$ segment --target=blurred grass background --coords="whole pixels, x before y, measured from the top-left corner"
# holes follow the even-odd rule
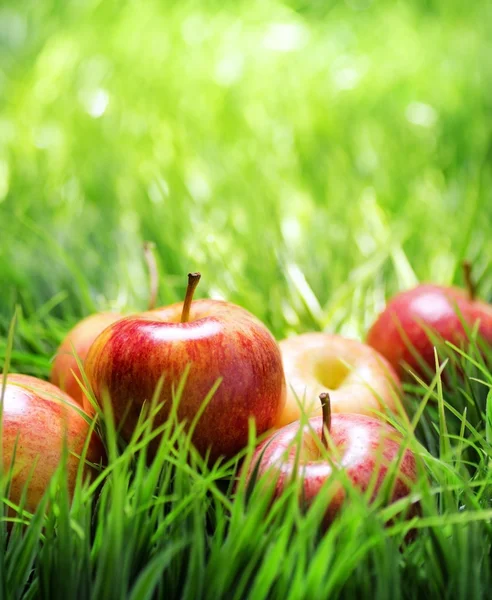
[[[361,338],[389,295],[422,279],[461,284],[460,262],[471,258],[481,295],[492,302],[492,37],[492,4],[486,0],[466,4],[460,0],[241,0],[234,2],[211,0],[0,0],[0,361],[6,357],[6,335],[15,307],[19,307],[11,369],[46,377],[57,345],[68,329],[85,314],[108,308],[130,311],[146,308],[149,286],[142,248],[145,239],[157,243],[161,305],[183,297],[187,271],[200,270],[203,275],[197,295],[220,297],[242,304],[266,322],[277,337],[321,328]],[[89,501],[49,519],[47,542],[40,545],[40,529],[31,528],[24,554],[20,538],[13,536],[0,554],[0,588],[12,581],[31,598],[43,590],[45,597],[108,596],[149,581],[147,567],[162,569],[165,596],[241,596],[241,587],[254,580],[256,596],[330,596],[403,597],[482,597],[490,587],[490,478],[491,402],[486,423],[464,435],[474,396],[470,380],[446,397],[446,414],[463,414],[461,435],[447,434],[442,389],[434,399],[441,412],[422,416],[433,482],[416,543],[404,548],[398,535],[383,527],[388,515],[355,505],[318,545],[312,516],[298,526],[297,512],[290,511],[265,530],[261,511],[234,502],[230,519],[229,501],[219,489],[220,471],[189,478],[186,455],[175,471],[169,460],[162,482],[157,469],[128,474],[128,463],[119,461],[109,478],[94,522]],[[415,393],[417,402],[432,395],[422,387]],[[165,505],[158,496],[179,490]]]
[[[171,302],[182,295],[188,270],[200,270],[203,276],[200,293],[239,302],[267,322],[277,336],[324,327],[361,338],[388,294],[422,279],[460,283],[459,262],[466,256],[473,260],[483,296],[492,299],[492,176],[492,80],[491,3],[432,0],[397,2],[387,0],[206,2],[3,0],[0,11],[0,334],[4,336],[16,304],[20,305],[30,327],[18,327],[18,345],[49,357],[66,327],[88,312],[109,307],[130,310],[145,307],[148,291],[141,246],[147,238],[157,244],[161,275],[160,303]]]

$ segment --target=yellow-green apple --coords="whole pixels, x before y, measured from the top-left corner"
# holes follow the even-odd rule
[[[83,404],[84,393],[79,383],[82,379],[76,356],[83,365],[93,342],[104,329],[125,316],[118,312],[103,312],[91,315],[79,322],[69,332],[58,349],[54,359],[50,375],[50,381],[68,394],[82,406]],[[155,258],[153,251],[153,244],[147,242],[143,245],[150,276],[150,284],[149,309],[153,309],[155,305],[158,285],[158,276]],[[85,407],[89,414],[93,414],[93,408],[88,402]]]
[[[227,302],[208,299],[192,301],[193,292],[200,274],[190,274],[188,291],[184,303],[177,303],[162,309],[123,319],[109,326],[95,341],[86,360],[85,368],[95,396],[102,407],[105,392],[109,395],[115,420],[126,441],[131,437],[144,403],[151,401],[160,378],[165,376],[159,399],[163,405],[154,420],[155,427],[165,422],[169,416],[173,400],[173,393],[189,367],[189,373],[177,411],[178,419],[191,423],[214,385],[220,380],[218,388],[204,410],[193,433],[194,446],[204,455],[208,450],[212,461],[220,456],[231,457],[248,444],[248,420],[253,417],[259,434],[273,427],[285,401],[285,383],[280,353],[277,343],[264,324],[243,308]],[[157,443],[149,448],[152,456]]]
[[[313,417],[303,426],[299,420],[281,428],[257,447],[250,463],[244,463],[246,484],[271,486],[273,500],[278,499],[294,478],[300,479],[300,489],[303,501],[308,508],[320,493],[326,494],[325,524],[329,524],[340,510],[347,495],[347,482],[362,492],[368,492],[368,501],[373,502],[387,477],[391,475],[392,479],[387,481],[391,490],[386,500],[390,503],[408,495],[418,476],[415,456],[411,450],[402,448],[402,437],[394,428],[380,420],[363,415],[348,413],[331,414],[328,393],[320,394],[323,408],[323,416]],[[342,470],[344,477],[339,476]]]
[[[31,512],[35,510],[60,462],[65,446],[68,451],[66,472],[69,494],[73,493],[81,455],[90,431],[90,420],[72,398],[52,384],[27,375],[8,374],[3,402],[2,433],[2,445],[3,471],[6,475],[12,467],[10,498],[15,504],[19,504],[23,490],[27,486],[27,492],[25,509]],[[104,452],[102,443],[98,436],[93,432],[87,448],[86,460],[92,463],[99,463],[103,460]],[[95,471],[91,465],[86,463],[84,475],[91,477]],[[0,374],[0,390],[4,380]]]
[[[331,399],[331,410],[335,413],[354,413],[372,415],[377,411],[384,412],[397,412],[399,405],[400,382],[398,377],[385,358],[372,348],[358,341],[327,333],[307,333],[282,340],[280,346],[287,385],[287,397],[285,405],[276,423],[277,427],[281,427],[300,418],[302,411],[309,416],[321,415],[321,409],[318,397],[321,392],[328,389]]]
[[[468,267],[465,271],[465,278],[468,283],[468,290],[429,284],[422,284],[412,289],[397,294],[389,303],[368,332],[367,342],[384,356],[403,378],[410,369],[421,375],[435,370],[434,346],[448,341],[459,347],[466,343],[469,332],[477,325],[479,335],[487,344],[492,345],[492,305],[476,299],[474,287],[471,283]]]

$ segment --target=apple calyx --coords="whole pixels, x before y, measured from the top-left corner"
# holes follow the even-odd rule
[[[325,449],[328,448],[328,444],[327,435],[330,431],[331,425],[331,403],[329,394],[326,391],[320,394],[319,398],[321,402],[322,410],[322,414],[323,424],[321,436],[321,441]]]
[[[156,305],[158,290],[158,271],[155,253],[155,243],[150,241],[144,241],[143,247],[144,255],[149,274],[149,294],[148,309],[149,311],[155,309]]]
[[[190,310],[193,297],[196,288],[200,280],[201,276],[200,272],[188,273],[188,284],[185,298],[182,311],[181,318],[181,323],[185,323],[189,321]]]
[[[468,294],[469,298],[472,302],[476,297],[476,284],[472,276],[472,265],[470,260],[464,260],[462,264],[463,274],[464,280]]]

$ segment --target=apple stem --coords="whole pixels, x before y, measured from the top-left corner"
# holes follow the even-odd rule
[[[329,394],[326,392],[320,394],[319,398],[320,398],[322,409],[323,426],[322,428],[321,441],[324,447],[327,448],[327,444],[328,442],[326,434],[330,432],[331,424],[331,403]]]
[[[201,277],[201,273],[196,272],[188,274],[188,285],[184,302],[181,317],[181,323],[186,323],[189,319],[191,305],[193,298],[194,293],[197,286]]]
[[[463,270],[463,274],[466,287],[470,300],[474,300],[476,296],[476,286],[472,276],[472,263],[468,260],[464,260],[462,266]]]
[[[149,293],[148,310],[153,310],[156,306],[158,290],[158,271],[155,253],[155,243],[146,240],[143,245],[144,254],[149,274]]]

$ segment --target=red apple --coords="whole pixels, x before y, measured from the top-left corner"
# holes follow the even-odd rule
[[[274,485],[273,500],[278,499],[294,477],[301,478],[301,494],[306,506],[310,506],[319,493],[324,493],[327,497],[325,523],[329,524],[340,510],[347,494],[343,479],[336,475],[342,470],[350,483],[362,492],[370,492],[369,502],[373,502],[386,478],[393,468],[397,468],[393,481],[389,502],[393,502],[409,494],[412,484],[417,481],[417,468],[414,454],[407,449],[402,453],[402,437],[395,429],[387,424],[364,415],[350,414],[330,414],[328,394],[320,394],[323,405],[323,416],[311,418],[300,432],[301,422],[297,421],[279,430],[257,447],[246,473],[246,482],[250,483],[253,472],[257,478],[256,484]]]
[[[82,407],[84,394],[77,380],[82,381],[81,373],[74,355],[74,351],[83,364],[91,346],[94,341],[105,328],[123,317],[120,313],[103,312],[91,315],[78,323],[67,335],[57,351],[50,375],[50,381],[68,394]],[[94,409],[87,403],[86,409],[91,415]]]
[[[283,340],[280,344],[287,387],[287,398],[285,406],[276,424],[279,428],[300,418],[302,410],[309,416],[321,415],[321,406],[317,399],[320,393],[327,389],[330,395],[332,412],[355,413],[371,415],[377,411],[397,412],[401,390],[399,378],[384,357],[370,347],[358,341],[327,333],[307,333]]]
[[[463,322],[471,331],[478,323],[478,334],[486,342],[492,346],[492,305],[475,299],[473,286],[469,285],[468,293],[458,288],[426,284],[422,284],[413,289],[399,293],[389,302],[368,333],[367,342],[384,356],[401,376],[406,375],[407,367],[420,374],[424,374],[425,366],[435,371],[434,341],[430,332],[443,341],[448,341],[459,347],[466,343],[467,335]]]
[[[68,394],[82,406],[84,394],[77,380],[82,381],[82,377],[75,355],[84,363],[91,345],[98,336],[107,326],[124,317],[122,313],[112,312],[104,312],[91,315],[79,322],[67,335],[58,349],[51,369],[50,381]],[[144,248],[145,256],[150,276],[150,283],[149,310],[154,308],[157,296],[158,282],[158,276],[153,244],[145,241]],[[93,414],[93,407],[88,403],[84,406],[89,414]]]
[[[227,302],[212,300],[198,300],[191,303],[194,286],[198,283],[199,274],[190,274],[190,282],[185,302],[172,305],[166,308],[121,320],[108,327],[95,341],[89,353],[85,367],[96,398],[102,406],[104,392],[109,393],[115,420],[126,440],[131,437],[144,403],[151,401],[161,376],[165,377],[159,400],[165,404],[154,420],[154,426],[159,426],[168,418],[173,400],[173,392],[189,366],[190,370],[178,409],[178,418],[190,424],[202,405],[205,398],[220,378],[220,385],[200,418],[193,435],[193,443],[203,455],[209,450],[212,461],[220,456],[231,457],[248,444],[248,420],[254,417],[257,432],[261,434],[273,426],[285,401],[285,383],[280,353],[277,343],[266,327],[245,309]]]
[[[26,375],[10,374],[7,379],[3,404],[2,444],[3,472],[9,472],[15,451],[10,493],[10,498],[15,504],[19,504],[23,490],[29,480],[25,509],[31,512],[35,510],[60,462],[65,442],[68,450],[67,466],[68,490],[71,495],[74,489],[80,457],[91,426],[82,415],[83,411],[70,397],[54,385]],[[92,433],[85,460],[98,464],[104,456],[103,444],[96,434]],[[94,472],[91,466],[85,465],[85,476],[92,476]],[[3,376],[0,375],[0,390],[3,384]]]

